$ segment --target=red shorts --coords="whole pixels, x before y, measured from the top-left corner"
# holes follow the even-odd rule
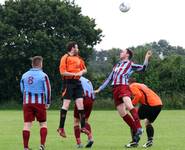
[[[46,111],[45,104],[24,104],[23,107],[24,118],[24,122],[31,122],[35,120],[36,117],[37,121],[41,122],[45,122],[46,120]]]
[[[128,85],[117,85],[113,87],[113,94],[114,102],[115,106],[117,106],[123,103],[123,102],[122,98],[127,96],[130,97],[131,97],[131,92]]]
[[[93,101],[91,98],[87,97],[85,97],[83,103],[84,104],[85,118],[88,119],[91,113],[93,106],[94,99]],[[74,117],[80,119],[78,111],[76,104],[75,103],[74,112]]]

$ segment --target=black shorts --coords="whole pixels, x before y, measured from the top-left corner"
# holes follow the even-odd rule
[[[162,108],[162,106],[155,106],[141,105],[138,110],[138,114],[140,119],[148,119],[150,123],[153,123],[159,114]]]
[[[81,83],[81,81],[76,79],[66,79],[68,80],[63,80],[62,89],[62,95],[63,99],[68,99],[72,100],[72,99],[76,100],[78,98],[83,98],[83,89]]]

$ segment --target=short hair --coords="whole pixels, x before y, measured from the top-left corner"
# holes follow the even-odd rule
[[[33,67],[40,66],[43,61],[43,57],[41,56],[35,56],[31,58],[32,64]]]
[[[125,49],[127,50],[127,54],[129,54],[129,60],[132,59],[133,55],[133,53],[131,49]]]
[[[73,47],[74,49],[76,44],[77,46],[77,42],[73,41],[71,41],[67,44],[66,48],[67,46],[67,51],[70,52]]]
[[[131,84],[136,82],[137,80],[134,78],[129,78],[128,83]]]

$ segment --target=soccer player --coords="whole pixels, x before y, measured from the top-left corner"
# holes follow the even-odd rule
[[[153,143],[154,129],[152,125],[152,124],[155,120],[159,114],[161,110],[163,105],[161,100],[159,96],[153,91],[144,84],[138,83],[136,83],[136,80],[131,78],[130,80],[129,78],[129,86],[133,96],[133,100],[132,101],[133,105],[141,104],[138,110],[138,114],[140,119],[145,119],[145,123],[146,131],[148,139],[146,143],[143,146],[144,148],[152,146]]]
[[[62,95],[63,99],[63,103],[62,107],[60,111],[60,120],[59,127],[57,130],[60,136],[64,137],[65,139],[66,135],[64,128],[66,117],[67,111],[69,107],[71,100],[74,99],[77,106],[78,112],[80,117],[81,127],[81,132],[86,133],[84,134],[89,134],[88,130],[85,127],[85,115],[83,103],[83,89],[81,84],[80,77],[87,72],[87,70],[85,66],[84,61],[79,57],[78,52],[79,54],[78,46],[76,42],[69,42],[67,45],[67,49],[68,53],[64,55],[61,59],[59,69],[63,79]]]
[[[84,96],[84,102],[83,100],[85,115],[85,126],[88,131],[89,131],[88,138],[88,142],[86,146],[84,147],[89,148],[94,144],[92,143],[94,143],[92,135],[92,132],[90,123],[88,121],[93,107],[93,103],[95,99],[95,97],[92,83],[87,79],[85,77],[81,77],[80,80],[82,84]],[[74,114],[74,132],[76,140],[77,146],[77,148],[82,148],[83,146],[81,142],[80,135],[80,128],[79,124],[80,122],[80,118],[76,104],[75,103]]]
[[[36,118],[39,123],[40,127],[40,145],[39,150],[45,150],[45,145],[47,134],[46,110],[47,109],[49,108],[51,101],[51,93],[50,82],[48,76],[42,70],[43,58],[40,56],[34,56],[32,59],[32,67],[30,70],[23,74],[20,83],[21,91],[23,94],[23,106],[24,120],[24,124],[23,133],[22,131],[23,136],[24,150],[29,150],[29,146],[30,130],[32,126],[32,120],[33,122]]]
[[[148,51],[145,56],[144,64],[142,65],[134,64],[131,60],[131,59],[133,55],[132,51],[129,49],[125,49],[120,52],[120,61],[114,66],[112,71],[108,77],[100,87],[96,90],[95,89],[95,93],[98,93],[104,89],[108,84],[112,79],[112,82],[114,102],[119,114],[123,119],[130,127],[133,130],[134,134],[134,141],[125,146],[128,147],[136,147],[138,144],[140,137],[142,133],[142,129],[138,115],[136,111],[136,110],[132,104],[131,99],[131,93],[129,89],[128,82],[128,80],[131,75],[134,71],[140,72],[145,70],[148,64],[148,61],[152,54],[151,51]],[[132,117],[128,114],[126,110],[130,111]]]

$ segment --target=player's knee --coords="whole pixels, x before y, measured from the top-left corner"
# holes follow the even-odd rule
[[[83,100],[84,99],[77,99],[76,102],[75,102],[78,109],[79,110],[80,110],[84,109]]]
[[[63,102],[62,109],[68,110],[69,106],[71,101],[69,100],[64,100]]]
[[[151,122],[147,119],[145,119],[145,126],[151,125]]]
[[[47,128],[47,122],[40,122],[39,125],[40,123],[40,128]]]
[[[30,130],[32,126],[32,123],[30,122],[25,122],[24,125],[23,130],[31,131]]]

